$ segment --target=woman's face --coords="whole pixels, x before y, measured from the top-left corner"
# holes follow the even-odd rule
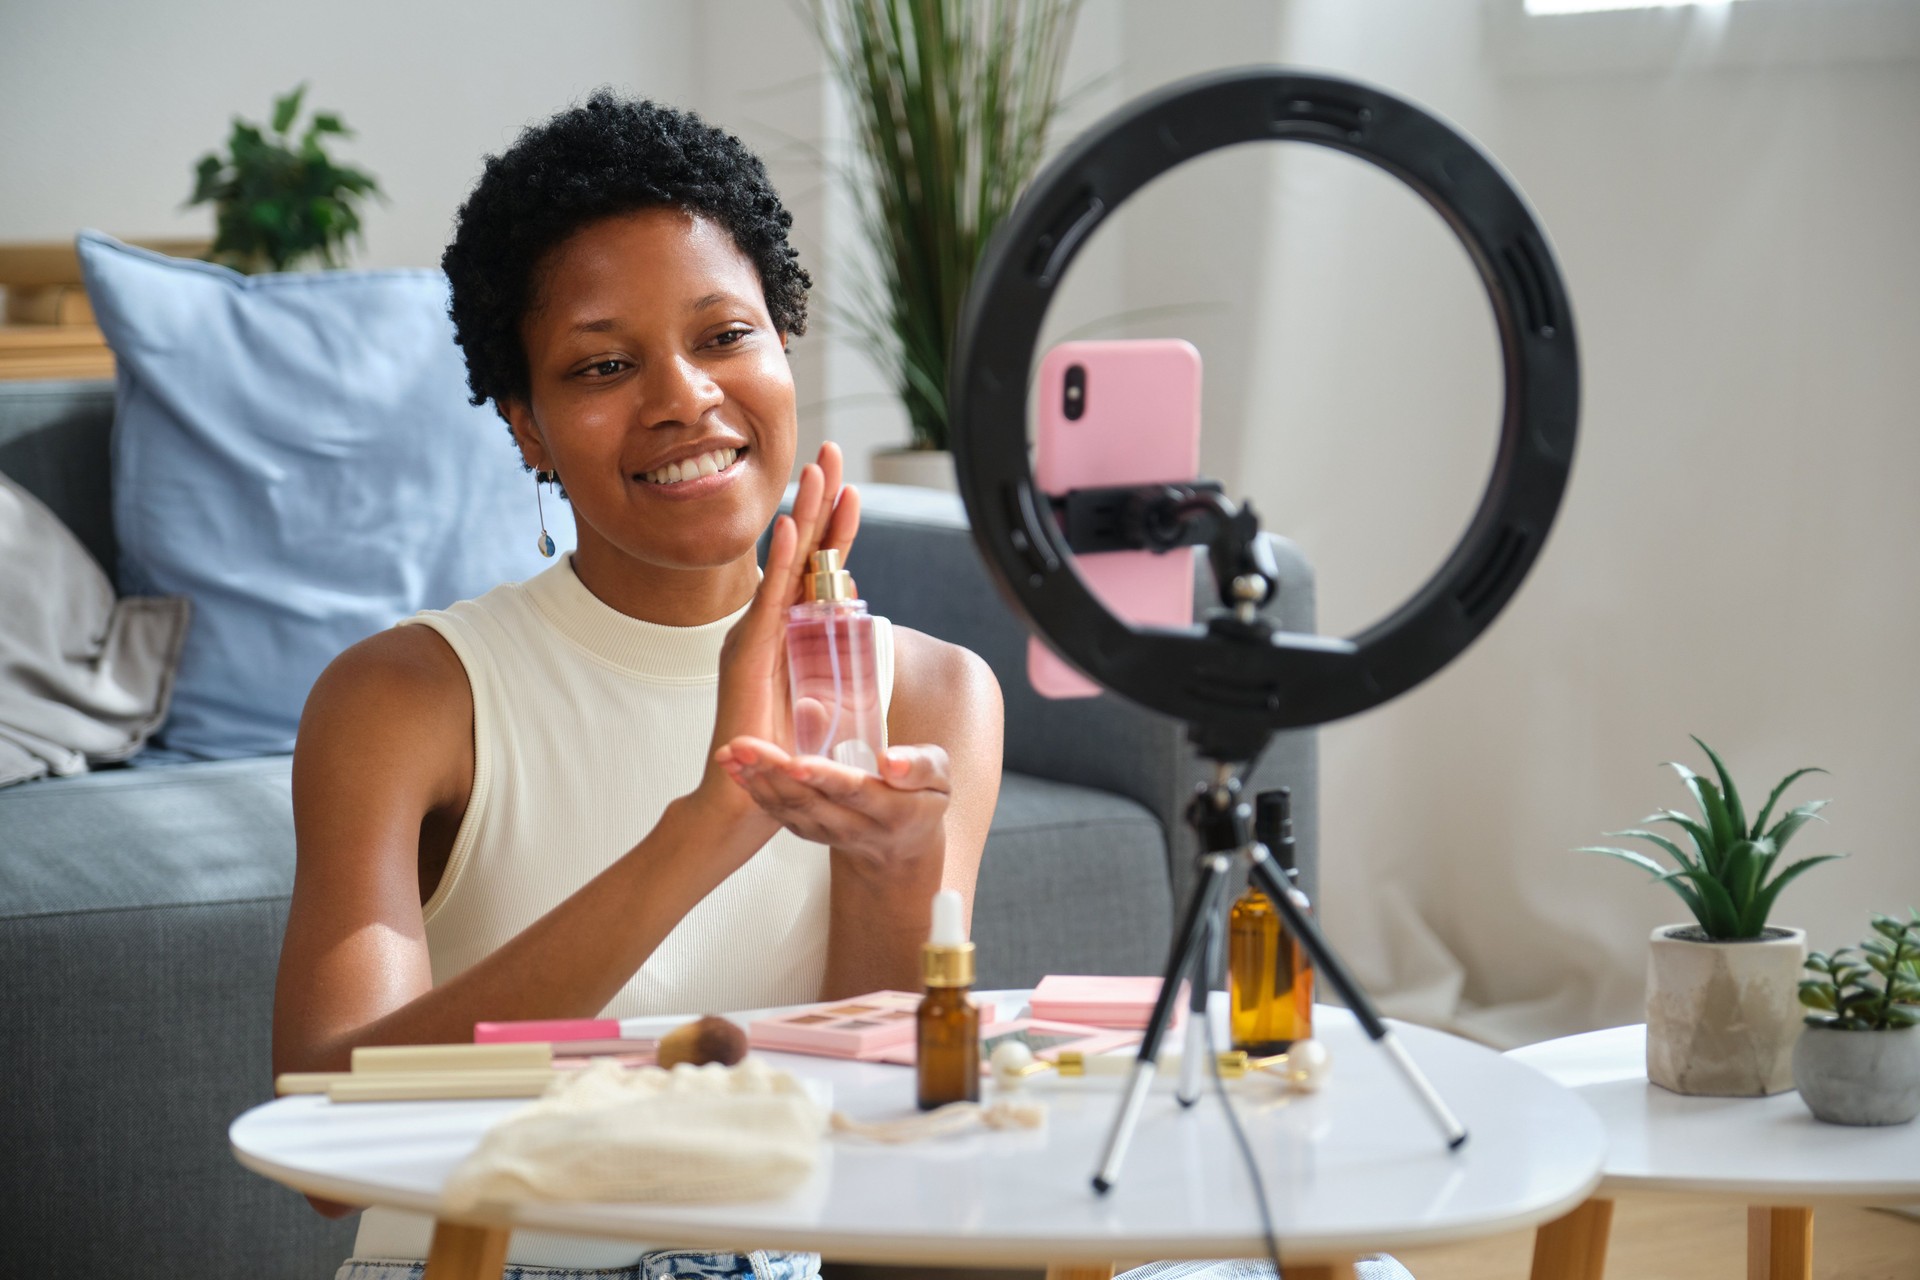
[[[542,266],[535,304],[520,326],[529,366],[531,405],[508,404],[509,419],[529,465],[556,472],[573,505],[583,555],[609,549],[662,569],[700,569],[734,562],[750,551],[775,511],[791,472],[795,443],[795,399],[783,337],[771,323],[758,273],[723,227],[683,209],[655,208],[590,224],[559,246]]]

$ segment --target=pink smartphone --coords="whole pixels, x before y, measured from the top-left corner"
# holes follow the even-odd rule
[[[1034,479],[1045,494],[1058,495],[1073,490],[1197,479],[1200,420],[1201,360],[1197,348],[1179,339],[1065,342],[1049,350],[1040,367]],[[1193,549],[1179,548],[1169,552],[1125,551],[1077,555],[1078,569],[1097,598],[1115,615],[1139,624],[1182,628],[1192,622]],[[1088,697],[1101,691],[1036,637],[1029,641],[1028,674],[1034,689],[1049,698]]]

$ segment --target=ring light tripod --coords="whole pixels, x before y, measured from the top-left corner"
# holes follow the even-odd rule
[[[1257,838],[1239,784],[1275,731],[1351,716],[1404,692],[1445,666],[1494,620],[1537,557],[1565,489],[1577,429],[1578,371],[1569,303],[1550,249],[1521,196],[1487,157],[1444,123],[1396,97],[1346,81],[1258,67],[1183,81],[1119,109],[1046,166],[987,247],[960,321],[949,402],[957,476],[976,542],[1005,596],[1055,649],[1098,684],[1187,723],[1190,742],[1216,769],[1186,811],[1199,842],[1199,882],[1186,906],[1136,1064],[1093,1185],[1103,1193],[1115,1183],[1183,978],[1190,980],[1194,1012],[1182,1065],[1181,1101],[1193,1102],[1205,1039],[1205,996],[1218,967],[1228,867],[1238,854],[1371,1038],[1387,1052],[1455,1149],[1467,1135],[1302,911]],[[1147,182],[1181,163],[1228,145],[1263,140],[1310,142],[1357,156],[1403,181],[1440,214],[1468,252],[1489,298],[1499,336],[1506,387],[1499,445],[1487,490],[1467,530],[1437,574],[1383,621],[1349,639],[1283,632],[1259,612],[1276,587],[1252,511],[1208,483],[1040,494],[1027,459],[1026,402],[1032,358],[1046,310],[1072,259],[1100,223]],[[1205,542],[1223,605],[1201,624],[1186,629],[1138,628],[1106,611],[1073,566],[1073,553],[1134,548],[1161,550]]]

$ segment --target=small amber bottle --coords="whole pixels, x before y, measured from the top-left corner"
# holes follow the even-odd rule
[[[974,977],[974,946],[965,936],[960,895],[954,890],[942,890],[934,896],[931,936],[923,948],[922,965],[926,993],[917,1010],[917,1098],[919,1109],[930,1110],[955,1101],[979,1101],[982,1070],[979,1042],[979,1013],[969,997]]]
[[[1271,900],[1252,883],[1231,908],[1228,927],[1229,943],[1230,1031],[1232,1046],[1256,1056],[1285,1052],[1293,1042],[1312,1036],[1313,973],[1308,957]],[[1298,878],[1290,814],[1290,792],[1282,789],[1260,793],[1256,805],[1256,837],[1267,847],[1288,882],[1296,904],[1306,910],[1307,900],[1293,884]]]

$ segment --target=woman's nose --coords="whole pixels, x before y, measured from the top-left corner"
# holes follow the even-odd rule
[[[650,426],[691,425],[721,403],[724,397],[719,385],[699,363],[677,354],[668,360],[656,362],[650,372],[646,408]]]

